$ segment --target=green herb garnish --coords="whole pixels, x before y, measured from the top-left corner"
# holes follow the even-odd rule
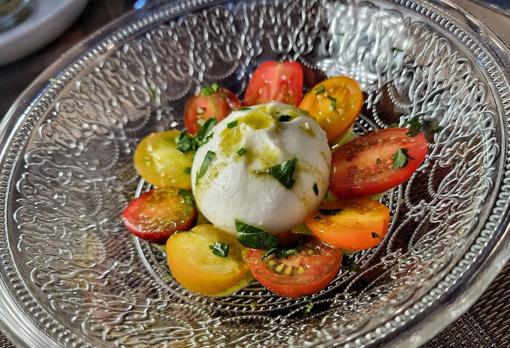
[[[215,158],[216,157],[216,153],[211,151],[208,151],[205,156],[201,166],[197,174],[197,180],[204,176],[208,169],[208,168],[212,162]]]
[[[252,109],[249,107],[241,107],[239,110],[244,111]]]
[[[336,208],[338,209],[320,209],[318,210],[320,214],[327,216],[331,216],[335,215],[340,212],[341,212],[342,209]]]
[[[238,232],[237,237],[241,244],[247,247],[259,249],[266,249],[268,250],[277,248],[278,240],[275,236],[270,234],[263,230],[253,226],[247,224],[241,221],[236,219],[235,224],[237,232]]]
[[[431,126],[430,133],[432,134],[436,134],[442,131],[444,128],[436,124],[435,124]]]
[[[183,199],[185,204],[192,206],[194,205],[194,198],[192,192],[189,190],[184,189],[180,189],[179,188],[178,193]]]
[[[202,88],[200,94],[204,96],[209,96],[217,92],[220,88],[220,87],[218,84],[214,83],[214,84]]]
[[[295,181],[292,177],[296,167],[297,163],[297,157],[292,159],[284,162],[278,165],[273,166],[269,168],[268,173],[274,177],[284,186],[289,189],[294,185]]]
[[[381,165],[382,161],[378,158],[376,159],[376,163],[378,166]]]
[[[236,153],[239,155],[237,156],[242,156],[246,154],[248,151],[244,148],[240,148]]]
[[[313,308],[314,304],[310,301],[309,301],[306,306],[304,310],[305,315],[306,314],[310,313]]]
[[[209,248],[212,250],[213,254],[222,257],[227,257],[229,252],[229,245],[225,243],[221,242],[215,242],[211,245],[209,245]]]
[[[393,164],[392,165],[392,169],[396,170],[402,168],[406,166],[408,162],[408,159],[414,159],[408,155],[408,150],[404,148],[400,148],[396,152],[392,157]]]
[[[212,136],[212,131],[213,127],[217,124],[217,120],[213,117],[213,118],[208,119],[200,129],[197,135],[196,139],[198,143],[198,148],[206,143],[207,143]]]
[[[332,110],[335,111],[336,111],[337,107],[337,102],[336,98],[329,96],[326,97],[330,100]]]
[[[405,134],[411,137],[413,137],[419,134],[423,128],[422,124],[417,116],[415,116],[409,120],[403,125],[408,128],[408,132]]]
[[[177,138],[177,149],[182,152],[185,153],[190,151],[194,151],[198,148],[198,144],[195,138],[190,135],[185,131],[184,131],[180,133],[180,134]]]
[[[294,255],[298,254],[298,250],[294,248],[273,248],[266,251],[261,258],[262,260],[272,255],[275,255],[280,258],[287,258]]]
[[[236,121],[229,122],[227,125],[227,128],[231,129],[232,128],[236,127],[238,124],[238,120],[234,120]]]
[[[375,232],[371,232],[372,238],[377,239],[375,238],[381,239],[381,237]]]
[[[279,122],[287,122],[293,119],[292,118],[292,117],[288,115],[281,115],[278,119]]]
[[[325,89],[324,85],[320,85],[314,89],[314,92],[317,94],[315,95],[325,92]]]
[[[187,167],[185,168],[184,169],[184,173],[190,175],[191,173],[192,168],[191,167]]]

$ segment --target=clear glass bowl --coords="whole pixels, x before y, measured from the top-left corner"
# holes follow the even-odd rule
[[[508,50],[489,30],[451,3],[435,1],[375,0],[370,2],[313,0],[281,1],[231,1],[199,0],[165,4],[122,18],[85,41],[49,68],[18,100],[2,123],[0,163],[0,294],[0,325],[17,344],[28,346],[119,347],[168,346],[363,346],[381,344],[420,345],[459,315],[478,297],[507,259],[509,176],[508,130],[510,109]],[[329,287],[316,295],[293,300],[272,295],[256,283],[232,296],[214,299],[198,296],[179,287],[167,269],[163,250],[131,237],[120,221],[120,211],[136,193],[146,189],[132,166],[133,149],[141,137],[153,131],[182,127],[183,102],[203,85],[216,82],[242,94],[254,66],[267,59],[294,59],[306,66],[306,81],[311,84],[322,75],[349,74],[361,82],[367,99],[355,132],[363,133],[417,116],[430,128],[441,127],[432,137],[427,160],[409,181],[380,198],[392,209],[391,230],[378,248],[350,256],[360,269],[358,273],[343,269]]]

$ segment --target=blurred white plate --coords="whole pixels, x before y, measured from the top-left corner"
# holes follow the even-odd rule
[[[0,66],[14,61],[38,49],[54,39],[68,27],[78,16],[87,4],[88,0],[32,0],[32,12],[29,17],[17,26],[5,32],[0,33]]]

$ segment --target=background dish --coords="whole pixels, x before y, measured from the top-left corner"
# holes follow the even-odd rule
[[[313,342],[335,338],[337,343],[352,341],[356,345],[387,339],[402,339],[402,331],[425,317],[435,326],[419,335],[417,342],[447,323],[432,312],[441,310],[440,304],[475,275],[490,278],[497,269],[501,236],[506,208],[503,165],[506,157],[507,112],[505,94],[509,83],[502,67],[504,56],[498,57],[497,41],[480,42],[470,28],[444,18],[439,8],[407,3],[400,5],[378,1],[374,5],[395,7],[401,12],[382,10],[364,3],[353,8],[335,7],[335,14],[353,14],[353,33],[345,28],[329,34],[320,24],[328,18],[321,1],[280,6],[247,4],[206,11],[200,20],[188,17],[168,23],[170,28],[154,29],[190,4],[167,6],[109,37],[62,73],[25,113],[12,137],[3,139],[10,144],[3,158],[3,173],[11,179],[3,194],[10,204],[6,221],[10,250],[3,254],[6,293],[18,292],[19,302],[8,301],[6,308],[23,307],[20,316],[26,329],[30,326],[23,313],[31,311],[39,326],[57,341],[72,340],[83,345],[106,333],[108,339],[127,344],[141,343],[154,344],[177,336],[165,336],[173,319],[190,337],[213,345],[215,339],[252,340],[254,336],[268,340],[297,339],[294,334]],[[381,268],[398,272],[374,281],[338,279],[337,290],[317,296],[313,313],[303,316],[300,311],[305,304],[287,304],[264,312],[250,306],[225,320],[212,306],[204,306],[197,297],[178,293],[179,289],[168,279],[150,276],[141,265],[130,240],[119,225],[117,205],[131,194],[136,178],[127,159],[137,138],[147,131],[168,126],[162,115],[174,114],[179,119],[179,102],[201,82],[221,81],[240,91],[256,55],[263,53],[261,60],[274,57],[299,58],[305,63],[321,66],[332,74],[335,69],[347,72],[363,81],[372,101],[358,130],[384,125],[415,98],[422,101],[410,106],[427,117],[437,119],[442,116],[434,106],[445,101],[443,152],[438,153],[436,171],[424,168],[426,175],[389,194],[396,217],[390,237],[377,251],[383,262],[369,253],[357,256],[365,269],[380,273]],[[424,227],[425,218],[418,213],[424,209],[445,218],[454,218],[452,204],[462,207],[467,214],[444,229]],[[355,43],[359,57],[342,56],[342,64],[337,64],[342,44]],[[238,42],[221,23],[231,23],[230,29],[245,29],[250,40]],[[335,45],[321,53],[319,43],[328,41],[331,34]],[[461,191],[468,195],[438,194],[437,188]],[[384,42],[373,52],[364,50],[378,38]],[[461,106],[464,99],[467,112],[448,112],[449,107]],[[409,257],[395,252],[395,247],[412,248]],[[415,198],[435,196],[438,201],[432,205]],[[156,30],[145,36],[137,36],[135,32],[149,27]],[[363,27],[368,16],[377,18],[372,28]],[[177,49],[194,53],[187,62]],[[266,23],[267,13],[275,13],[276,23]],[[483,287],[467,286],[465,290],[479,294]],[[444,185],[451,179],[470,188]],[[192,35],[191,40],[179,40],[176,33]],[[285,35],[296,28],[308,35]],[[170,66],[180,66],[176,72],[158,70]],[[143,261],[158,255],[145,250]],[[14,126],[12,118],[4,124],[4,130]],[[199,37],[217,42],[217,46],[204,43]],[[264,301],[279,301],[258,292]],[[368,33],[362,40],[352,40],[360,33]],[[115,325],[114,316],[128,326]],[[306,16],[292,15],[306,8]],[[77,295],[71,303],[64,300],[72,294]],[[402,213],[411,207],[417,215]],[[53,71],[68,65],[63,60]],[[231,41],[218,43],[218,35]],[[459,92],[456,98],[447,98],[449,93]],[[23,283],[14,277],[19,269]],[[394,96],[408,96],[411,100],[400,100]],[[432,49],[419,45],[434,42]],[[464,172],[462,168],[473,168],[475,173]],[[154,98],[147,92],[156,86]],[[409,44],[402,39],[411,33]],[[445,65],[433,63],[446,58]],[[188,70],[194,73],[192,78],[186,78]],[[414,221],[398,220],[410,216]],[[256,19],[252,26],[242,25]],[[275,25],[283,29],[273,33]],[[324,329],[315,332],[318,323]],[[411,241],[400,238],[411,235]]]

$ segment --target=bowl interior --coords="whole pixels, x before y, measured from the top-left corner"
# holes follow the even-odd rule
[[[435,287],[444,279],[470,250],[493,204],[500,164],[501,120],[496,99],[482,65],[473,58],[465,43],[418,12],[417,6],[407,7],[384,1],[346,3],[314,0],[217,3],[212,6],[165,5],[151,13],[151,23],[141,21],[101,42],[102,49],[80,58],[78,68],[67,69],[54,84],[56,93],[36,110],[39,114],[9,150],[14,154],[9,191],[9,243],[15,267],[25,286],[12,282],[12,291],[26,291],[19,296],[21,306],[59,343],[87,346],[185,346],[311,344],[328,342],[361,344],[373,342],[395,328],[421,300],[425,307],[433,303]],[[140,182],[131,162],[136,142],[151,132],[182,127],[183,103],[203,85],[216,82],[242,95],[254,66],[267,59],[298,60],[305,68],[305,84],[310,87],[324,75],[347,74],[361,82],[366,99],[362,115],[353,129],[359,134],[418,117],[424,124],[430,139],[429,157],[408,182],[384,194],[380,199],[391,208],[391,230],[377,248],[348,256],[352,267],[344,267],[329,287],[317,295],[289,300],[269,293],[256,283],[229,297],[210,299],[187,292],[174,281],[166,266],[164,251],[156,246],[132,238],[123,226],[119,215],[128,201],[147,186]],[[187,12],[177,17],[173,11]]]

